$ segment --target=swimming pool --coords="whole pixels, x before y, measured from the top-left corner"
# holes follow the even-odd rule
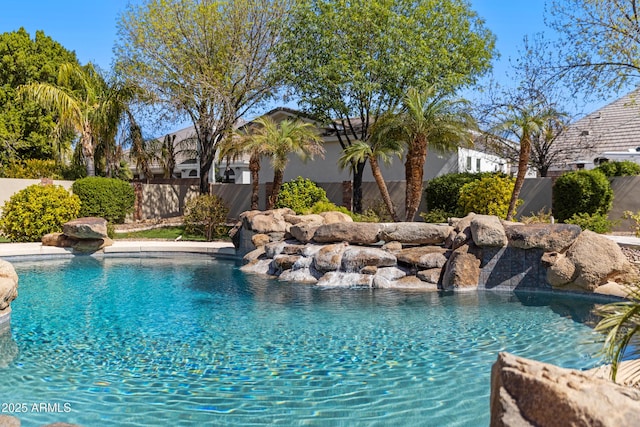
[[[87,426],[228,425],[489,425],[490,368],[500,350],[571,368],[590,368],[599,362],[597,336],[583,321],[594,304],[588,300],[560,296],[481,292],[456,294],[416,293],[385,290],[322,289],[308,285],[290,284],[243,274],[233,262],[183,257],[168,259],[84,257],[60,260],[13,263],[20,277],[19,298],[13,302],[11,334],[0,337],[0,403],[26,404],[12,412],[26,427],[61,421]]]

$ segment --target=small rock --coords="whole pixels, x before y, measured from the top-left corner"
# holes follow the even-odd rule
[[[264,246],[270,242],[270,238],[267,234],[263,234],[259,233],[258,234],[254,234],[251,238],[251,240],[253,244],[256,248],[263,246]]]
[[[354,272],[358,271],[365,266],[387,267],[396,265],[397,260],[393,254],[381,249],[365,247],[348,247],[343,253],[341,261],[341,270],[349,272]]]
[[[353,222],[353,219],[348,215],[344,213],[335,211],[328,212],[323,212],[319,214],[324,220],[324,224],[329,224],[345,222]]]
[[[401,251],[396,255],[398,262],[410,265],[422,269],[436,268],[444,266],[447,261],[447,256],[448,250],[438,246],[421,246],[423,247],[408,248]]]
[[[443,269],[441,268],[432,268],[426,270],[418,271],[416,275],[420,280],[434,284],[438,284],[442,275]]]

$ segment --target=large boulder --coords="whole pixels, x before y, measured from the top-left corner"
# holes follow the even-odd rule
[[[346,243],[340,243],[338,244],[326,245],[316,252],[313,258],[313,265],[315,269],[321,272],[326,272],[335,271],[340,269],[343,254],[348,246]]]
[[[247,229],[259,233],[268,234],[274,232],[286,233],[291,225],[285,219],[285,215],[295,215],[294,211],[288,208],[282,208],[265,211],[248,211],[240,215],[240,218],[243,222],[243,226]]]
[[[85,217],[76,219],[63,224],[63,234],[70,237],[80,239],[100,239],[107,238],[107,222],[105,219],[96,217]]]
[[[636,279],[635,270],[622,251],[617,243],[605,237],[585,229],[566,252],[567,258],[574,264],[576,271],[574,280],[566,286],[572,289],[591,291],[611,280],[616,281],[630,281]]]
[[[576,267],[574,264],[566,255],[555,252],[544,253],[541,259],[541,263],[547,270],[546,278],[548,283],[555,288],[561,287],[573,281],[576,276]]]
[[[470,225],[471,233],[474,243],[478,246],[506,246],[508,242],[504,227],[498,217],[489,215],[475,215],[471,220]]]
[[[4,260],[0,260],[0,316],[10,312],[10,304],[18,295],[18,277],[12,264]]]
[[[384,224],[378,236],[378,240],[382,240],[386,242],[396,241],[405,244],[434,245],[438,245],[443,244],[453,228],[447,225],[426,223],[409,222]]]
[[[387,267],[395,266],[397,261],[394,255],[384,250],[376,248],[360,247],[356,247],[350,246],[343,252],[341,263],[341,270],[349,272],[359,272],[364,266]]]
[[[515,247],[523,249],[539,248],[547,252],[564,252],[577,238],[581,233],[581,228],[573,224],[522,224],[513,223],[503,225],[509,241],[509,245]]]
[[[444,266],[447,260],[447,256],[448,250],[444,248],[436,246],[421,246],[423,247],[408,248],[402,250],[396,254],[398,262],[422,269],[440,268]]]
[[[591,426],[614,427],[637,426],[640,418],[640,390],[624,387],[607,380],[596,378],[582,372],[563,368],[519,357],[506,353],[500,353],[492,369],[490,406],[492,427],[512,426]]]
[[[442,285],[444,290],[466,290],[477,289],[480,277],[480,259],[465,246],[453,251],[446,265],[444,273],[442,277]]]
[[[378,234],[381,228],[381,224],[373,223],[340,222],[322,225],[316,231],[313,238],[314,242],[323,243],[346,242],[353,244],[357,244],[364,245],[373,244],[379,241]]]

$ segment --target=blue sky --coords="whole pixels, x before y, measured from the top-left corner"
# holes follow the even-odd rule
[[[91,61],[106,69],[110,67],[113,57],[112,49],[116,38],[116,25],[119,14],[125,10],[129,0],[3,0],[0,15],[0,33],[17,30],[21,25],[33,36],[36,30],[41,30],[68,49],[75,51],[82,64]],[[553,38],[552,31],[545,27],[544,20],[545,0],[471,0],[472,7],[486,22],[487,27],[491,29],[497,37],[497,48],[501,56],[494,63],[494,73],[497,80],[508,84],[505,74],[509,67],[509,57],[515,57],[525,35],[532,35],[537,32],[545,32],[547,37]],[[593,108],[585,108],[586,113],[602,104],[602,102],[592,103]]]

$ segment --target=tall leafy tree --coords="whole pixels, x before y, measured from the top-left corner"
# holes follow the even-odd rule
[[[561,34],[560,52],[565,61],[561,65],[561,74],[568,74],[578,88],[588,88],[589,91],[619,89],[629,84],[637,87],[640,76],[640,5],[637,0],[617,0],[613,1],[593,0],[553,0],[550,9],[550,25]]]
[[[273,48],[280,40],[280,23],[287,12],[293,0],[274,1],[270,0],[238,0],[227,2],[207,0],[147,0],[137,5],[131,5],[121,17],[118,27],[119,41],[116,46],[117,68],[122,74],[146,90],[148,100],[189,118],[194,125],[199,153],[201,182],[200,189],[203,194],[209,192],[209,174],[219,144],[232,132],[233,126],[239,118],[271,95],[275,85],[270,72],[273,64]]]
[[[55,126],[55,114],[44,109],[34,101],[21,101],[17,95],[17,88],[23,85],[36,82],[55,84],[59,66],[65,62],[77,63],[76,55],[38,30],[33,39],[23,27],[16,31],[0,34],[0,161],[7,161],[17,159],[54,159],[60,161],[65,154],[70,144],[72,135],[66,135],[56,140],[52,136]]]
[[[371,135],[371,127],[378,117],[399,107],[406,91],[411,87],[424,89],[437,82],[442,91],[451,93],[464,86],[471,84],[490,68],[495,38],[465,0],[442,0],[437,2],[429,0],[301,0],[294,9],[286,26],[281,47],[278,51],[278,66],[282,77],[305,110],[333,127],[342,147],[346,148],[357,141],[367,141]],[[365,162],[354,158],[352,165],[355,211],[362,211],[361,185]]]
[[[291,154],[295,154],[305,161],[316,155],[324,155],[324,149],[321,144],[322,140],[313,124],[297,120],[286,119],[278,123],[269,117],[263,116],[254,121],[255,125],[247,137],[246,149],[254,155],[258,153],[262,156],[266,156],[270,158],[274,173],[271,192],[268,196],[267,209],[271,209],[275,206],[283,180],[286,167]]]

